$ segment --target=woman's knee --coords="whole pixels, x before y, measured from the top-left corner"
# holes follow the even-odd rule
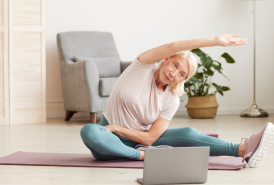
[[[98,132],[101,128],[101,126],[99,125],[93,124],[89,123],[91,124],[88,124],[83,127],[82,128],[80,132],[81,137],[85,144],[87,143],[85,142],[91,143],[95,143],[93,142],[97,143],[95,142],[101,137],[97,136],[99,135]]]
[[[197,132],[197,129],[196,129],[192,127],[183,127],[182,129],[185,136],[190,135],[190,136]]]

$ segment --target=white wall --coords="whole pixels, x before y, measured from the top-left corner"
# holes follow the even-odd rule
[[[47,77],[47,117],[64,117],[65,113],[63,107],[60,77],[59,61],[56,40],[56,36],[57,32],[88,30],[103,31],[108,31],[113,33],[121,59],[127,61],[132,61],[138,53],[166,43],[178,40],[217,36],[223,34],[227,34],[240,33],[242,38],[248,38],[248,44],[243,46],[231,47],[221,47],[203,48],[204,51],[217,60],[223,52],[228,52],[235,60],[237,64],[228,64],[222,59],[223,72],[231,81],[218,74],[213,77],[211,81],[221,85],[231,87],[231,91],[224,92],[224,97],[217,93],[217,101],[219,106],[217,115],[226,114],[239,114],[253,103],[253,1],[237,0],[152,0],[114,0],[46,0],[46,45]],[[274,61],[272,53],[274,52],[274,23],[273,19],[274,15],[273,9],[274,5],[274,1],[270,0],[264,1],[257,1],[256,12],[257,27],[256,62],[256,101],[258,106],[266,110],[270,113],[274,113],[274,86],[272,82],[274,75],[273,71],[274,67]],[[187,97],[184,97],[180,107],[175,115],[187,115],[185,106],[187,102]],[[74,116],[88,116],[88,114],[78,113]],[[210,92],[214,92],[213,88]]]

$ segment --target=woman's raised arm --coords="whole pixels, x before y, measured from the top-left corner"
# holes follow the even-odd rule
[[[193,49],[205,47],[220,46],[225,46],[223,47],[232,46],[236,46],[246,44],[247,39],[235,38],[235,37],[240,36],[240,34],[236,34],[228,35],[230,34],[226,35],[223,35],[212,38],[190,39],[192,40],[181,40],[166,44],[153,48],[147,51],[140,55],[138,59],[140,62],[149,64],[150,63],[154,63],[160,60],[167,58],[180,51]]]

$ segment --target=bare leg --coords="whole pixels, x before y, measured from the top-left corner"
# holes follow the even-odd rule
[[[140,153],[140,156],[138,160],[144,160],[145,151],[144,153],[144,151],[140,151],[141,155]]]
[[[245,152],[246,148],[246,143],[241,143],[243,144],[240,144],[238,148],[239,152],[239,156],[242,157],[242,154]]]

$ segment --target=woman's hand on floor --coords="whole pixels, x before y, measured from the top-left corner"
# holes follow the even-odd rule
[[[236,46],[243,45],[247,43],[247,39],[238,38],[234,38],[241,35],[239,34],[226,34],[228,35],[224,35],[218,36],[214,38],[217,46],[226,46],[224,47],[231,46]]]

